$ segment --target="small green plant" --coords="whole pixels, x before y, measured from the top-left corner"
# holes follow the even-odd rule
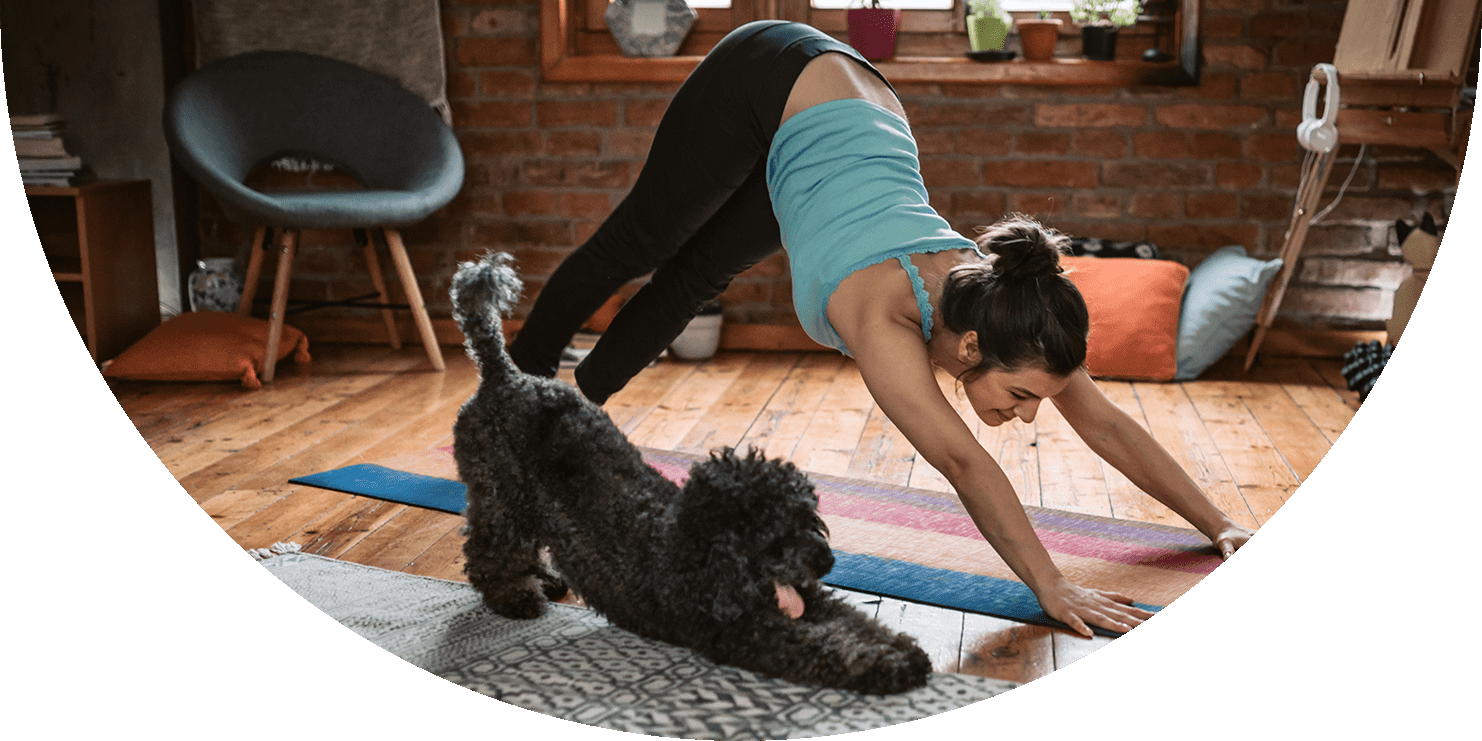
[[[1007,12],[1003,9],[998,0],[966,0],[968,14],[974,16],[994,17],[1002,20],[1006,23],[1011,23],[1011,19]]]
[[[1052,19],[1052,12],[1048,10],[1038,10],[1038,18],[1041,20],[1048,20]]]
[[[1136,22],[1141,10],[1141,4],[1136,0],[1076,0],[1069,13],[1072,20],[1079,25],[1130,26]]]

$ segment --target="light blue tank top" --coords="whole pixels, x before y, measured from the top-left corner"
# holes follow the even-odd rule
[[[786,120],[775,135],[767,160],[767,184],[791,268],[795,311],[806,333],[816,342],[850,354],[824,313],[830,296],[843,279],[858,270],[891,259],[898,259],[910,278],[921,316],[923,338],[930,340],[933,313],[923,281],[908,256],[953,249],[976,249],[975,243],[955,231],[930,205],[920,173],[918,150],[906,121],[886,108],[862,99],[843,99],[812,106]]]

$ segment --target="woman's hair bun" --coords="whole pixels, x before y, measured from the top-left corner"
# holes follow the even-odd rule
[[[1062,234],[1041,224],[1027,215],[1012,214],[984,230],[976,240],[981,249],[996,256],[991,270],[1001,279],[1012,281],[1034,279],[1063,272],[1059,261],[1068,241]]]

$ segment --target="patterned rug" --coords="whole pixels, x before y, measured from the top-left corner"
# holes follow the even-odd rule
[[[958,708],[1012,689],[1015,683],[953,674],[933,674],[927,687],[897,696],[877,697],[797,685],[711,662],[688,650],[641,638],[613,627],[589,610],[554,603],[543,617],[526,621],[506,620],[483,607],[475,590],[467,584],[415,576],[294,552],[265,558],[263,565],[307,601],[359,635],[408,662],[453,683],[507,703],[555,717],[621,731],[678,738],[745,739],[805,738],[878,728]]]
[[[828,525],[837,563],[825,580],[833,586],[1037,624],[1060,626],[1043,613],[1033,595],[987,543],[953,494],[809,473],[819,494],[821,514]],[[1034,507],[1025,507],[1039,537],[1066,576],[1080,585],[1123,593],[1153,612],[1180,596],[1221,563],[1218,553],[1198,531]],[[464,494],[449,447],[293,479],[297,483],[458,513],[462,510]],[[644,449],[644,459],[671,480],[682,483],[695,456]]]

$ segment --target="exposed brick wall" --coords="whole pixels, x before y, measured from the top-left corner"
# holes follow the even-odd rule
[[[1300,119],[1300,98],[1311,64],[1331,60],[1345,2],[1286,3],[1281,0],[1205,0],[1204,73],[1199,87],[1114,89],[1076,87],[946,84],[898,84],[921,149],[923,174],[934,206],[965,235],[1010,211],[1027,212],[1068,233],[1119,240],[1146,239],[1190,266],[1214,248],[1236,243],[1261,256],[1278,252],[1289,220],[1303,157],[1293,132]],[[443,0],[454,125],[466,155],[468,175],[462,195],[434,218],[404,232],[433,314],[447,315],[446,284],[456,262],[489,248],[512,250],[528,280],[527,303],[565,254],[587,237],[637,178],[654,129],[677,84],[551,84],[538,79],[538,5],[530,0]],[[1433,156],[1404,148],[1371,147],[1341,204],[1309,234],[1304,261],[1284,304],[1283,316],[1309,326],[1378,328],[1389,314],[1391,293],[1405,273],[1390,227],[1395,218],[1416,219],[1427,210],[1444,223],[1456,174]],[[368,291],[369,279],[349,236],[307,235],[293,293],[309,298],[342,297]],[[723,298],[729,317],[744,321],[789,321],[792,313],[785,258],[778,254],[738,278]],[[207,254],[234,254],[248,237],[218,221],[207,206],[203,223]],[[1357,147],[1342,148],[1325,204],[1352,167]]]

